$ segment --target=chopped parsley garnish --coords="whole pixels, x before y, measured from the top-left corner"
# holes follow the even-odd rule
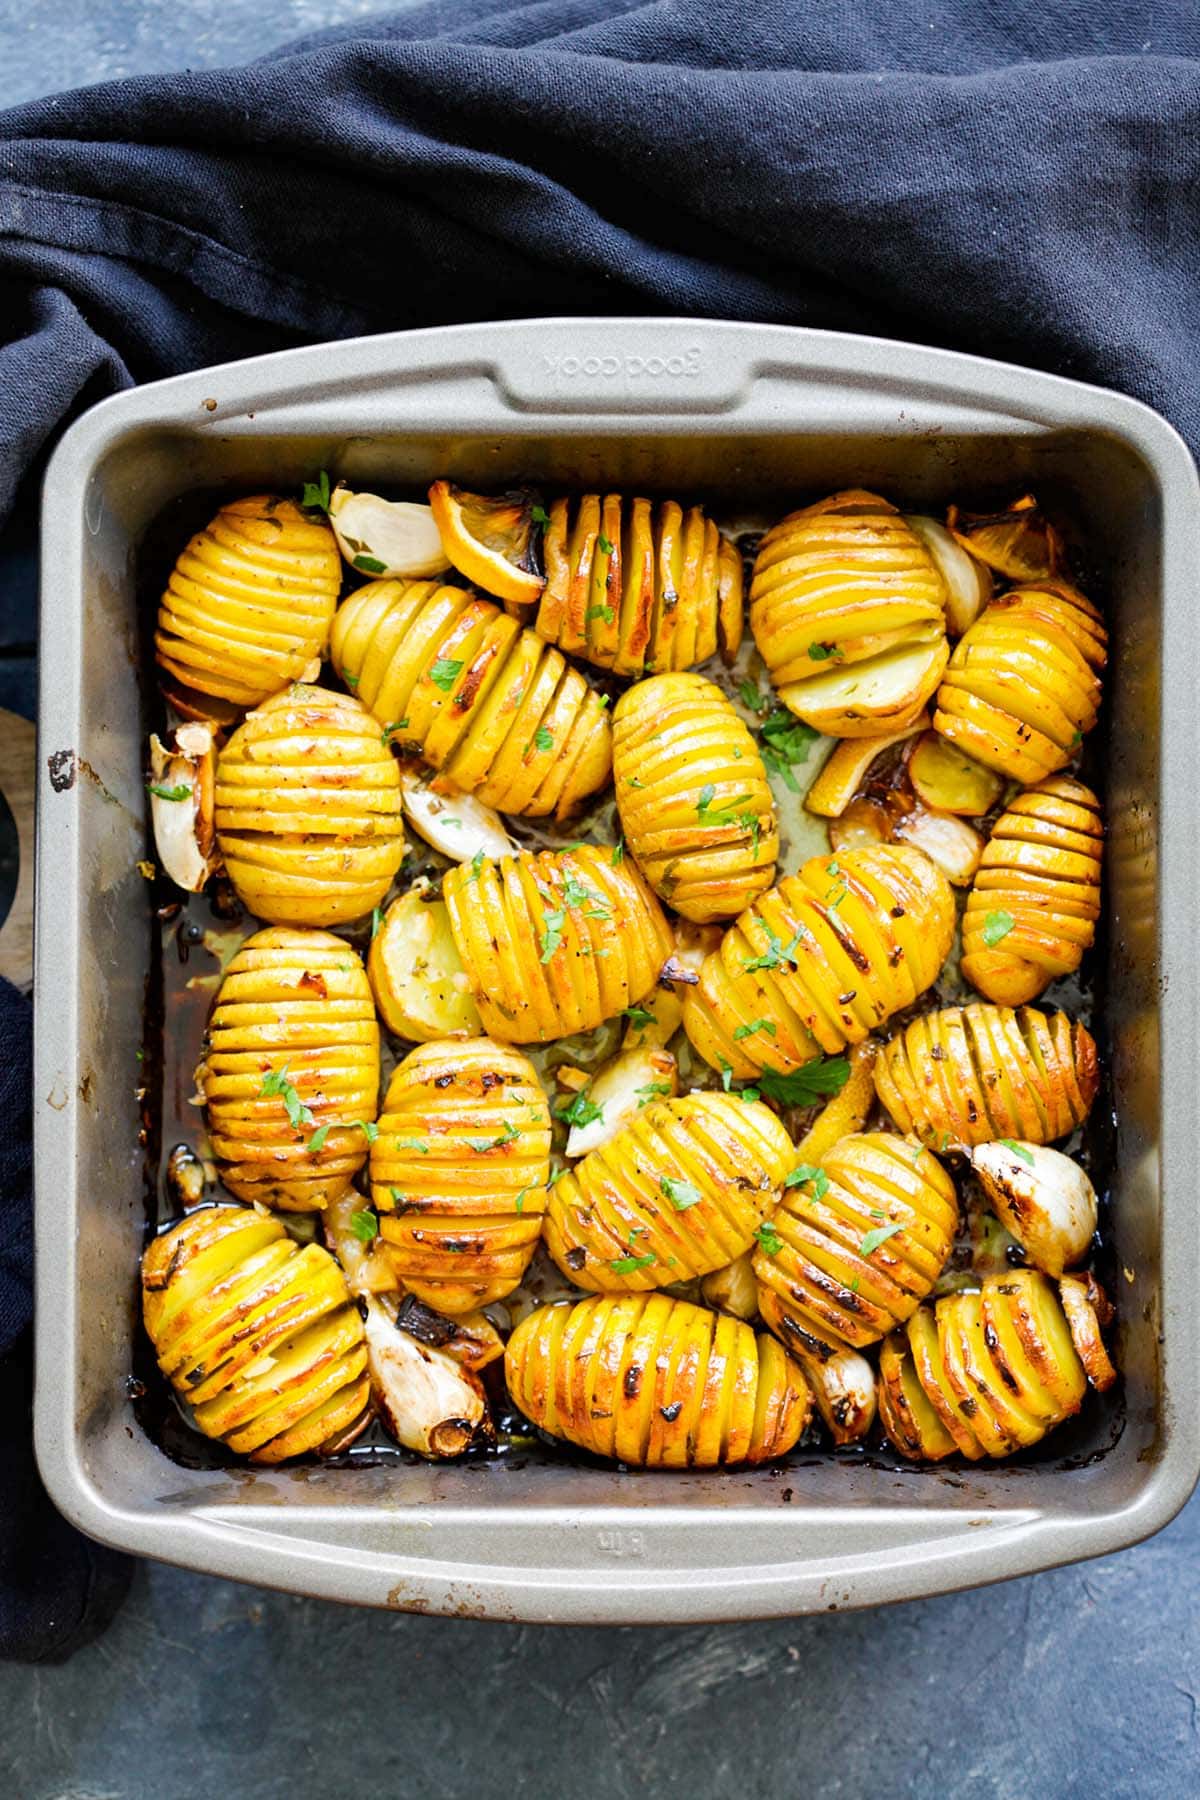
[[[309,1108],[302,1103],[294,1085],[288,1078],[288,1064],[279,1070],[267,1072],[260,1089],[260,1097],[278,1097],[282,1099],[289,1122],[294,1130],[299,1131],[302,1125],[315,1125],[314,1116]]]
[[[1001,1139],[998,1142],[1030,1167],[1036,1167],[1035,1158],[1029,1149],[1013,1140]]]
[[[614,546],[604,533],[600,532],[597,537],[597,545],[604,554],[612,556],[614,550]]]
[[[794,716],[784,707],[776,707],[765,720],[760,730],[760,749],[766,767],[779,774],[792,792],[799,793],[800,787],[793,772],[793,766],[806,761],[809,751],[819,734]]]
[[[815,643],[809,645],[808,652],[809,658],[817,663],[832,659],[839,660],[845,655],[840,645],[824,643]]]
[[[464,665],[461,659],[439,657],[432,665],[429,678],[443,693],[448,693],[453,687],[462,671]]]
[[[372,940],[376,937],[383,923],[384,916],[380,907],[377,905],[372,908],[372,915],[371,936]]]
[[[767,711],[771,705],[771,697],[762,693],[757,683],[746,677],[740,684],[738,691],[744,705],[750,710],[760,715]]]
[[[495,1148],[499,1147],[518,1138],[520,1134],[519,1129],[509,1121],[504,1121],[503,1129],[499,1135],[491,1139],[468,1139],[467,1143],[472,1150],[478,1154],[484,1154]]]
[[[378,1137],[378,1126],[373,1122],[362,1120],[355,1120],[350,1122],[351,1128],[361,1130],[364,1134],[369,1145],[373,1145]]]
[[[546,753],[554,749],[554,738],[552,733],[546,726],[540,726],[535,733],[532,741],[535,747],[539,752]]]
[[[304,482],[301,503],[303,508],[310,510],[317,510],[328,513],[331,494],[330,482],[327,470],[321,469],[316,482]]]
[[[613,848],[610,860],[613,867],[620,866],[624,858],[625,850],[624,840],[621,836]]]
[[[171,786],[167,786],[159,784],[147,784],[147,789],[150,794],[167,801],[177,802],[185,800],[192,796],[193,790],[192,785],[184,783]]]
[[[985,918],[982,930],[982,936],[985,944],[989,947],[993,947],[1005,938],[1015,927],[1015,920],[1009,912],[1001,909],[988,912]]]
[[[757,1228],[754,1235],[758,1244],[767,1255],[776,1255],[784,1246],[784,1241],[775,1228],[770,1222],[765,1222]]]
[[[407,728],[410,721],[405,718],[385,725],[381,734],[381,741],[384,747],[389,747],[390,736]]]
[[[786,1074],[766,1068],[757,1079],[763,1095],[781,1105],[806,1107],[821,1098],[838,1094],[850,1076],[850,1065],[846,1057],[833,1057],[812,1061]]]
[[[748,972],[763,969],[773,969],[786,962],[795,963],[797,949],[807,934],[805,927],[800,926],[786,945],[765,919],[759,919],[768,940],[767,951],[753,957],[742,959],[742,969]]]
[[[541,934],[541,948],[540,961],[545,965],[560,947],[566,920],[566,914],[564,909],[547,910],[543,915],[543,926]]]
[[[652,1265],[656,1259],[654,1253],[648,1253],[643,1256],[627,1256],[609,1261],[609,1266],[615,1274],[624,1275],[632,1273]]]
[[[544,528],[550,524],[550,517],[546,509],[539,504],[535,504],[531,510],[531,519],[534,524]]]
[[[473,884],[479,880],[483,864],[485,860],[485,852],[481,849],[475,853],[471,860],[470,868],[471,872],[463,877],[462,886]]]
[[[396,1146],[400,1149],[411,1149],[423,1155],[429,1154],[428,1146],[421,1139],[409,1138],[409,1139],[396,1139]]]
[[[354,1212],[351,1216],[350,1224],[355,1237],[364,1244],[371,1243],[379,1233],[378,1218],[373,1210],[365,1209]]]
[[[346,685],[352,690],[358,689],[359,681],[359,675],[343,669],[342,674],[342,678]]]
[[[700,791],[697,802],[697,815],[700,823],[722,825],[732,822],[728,816],[737,808],[745,805],[752,797],[748,794],[742,794],[730,799],[724,799],[714,805],[715,789],[714,784],[705,784]]]
[[[530,1190],[529,1186],[524,1186],[516,1196],[514,1202],[514,1211],[518,1214],[523,1214],[524,1202],[526,1197]]]
[[[675,1210],[680,1212],[688,1209],[701,1202],[703,1198],[701,1191],[694,1185],[684,1180],[665,1175],[660,1178],[660,1188]]]
[[[386,564],[377,558],[364,554],[356,554],[353,559],[352,566],[359,571],[371,574],[380,575],[386,572]]]
[[[642,1029],[655,1022],[655,1014],[640,1004],[634,1004],[623,1009],[624,1015],[636,1029]]]
[[[307,1142],[306,1149],[316,1155],[323,1148],[331,1129],[331,1124],[325,1124],[317,1128]]]
[[[652,1082],[637,1088],[635,1092],[639,1099],[639,1108],[645,1106],[652,1099],[659,1097],[670,1097],[672,1092],[671,1083]]]
[[[555,1116],[571,1126],[583,1127],[603,1117],[603,1107],[588,1099],[586,1088],[576,1093],[567,1101],[556,1104],[554,1108]]]
[[[801,1164],[788,1175],[783,1185],[787,1188],[812,1183],[813,1199],[820,1200],[824,1196],[830,1184],[829,1177],[820,1166]]]
[[[859,1254],[863,1256],[869,1256],[881,1245],[903,1229],[900,1224],[895,1223],[884,1225],[874,1228],[865,1235],[859,1247]]]
[[[585,623],[598,618],[607,624],[612,624],[615,615],[612,608],[605,604],[598,604],[589,607],[586,612]],[[605,540],[601,540],[602,546]]]
[[[722,1078],[722,1086],[726,1092],[730,1091],[733,1073],[731,1064],[724,1057],[719,1057],[718,1060]]]
[[[776,1023],[766,1018],[760,1018],[737,1027],[732,1034],[734,1041],[738,1041],[763,1030],[770,1036],[774,1037],[777,1033]]]

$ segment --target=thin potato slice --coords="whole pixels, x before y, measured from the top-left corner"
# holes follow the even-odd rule
[[[911,729],[938,686],[950,655],[944,636],[929,634],[912,642],[900,644],[875,659],[836,667],[803,683],[786,683],[779,688],[780,697],[807,725],[826,735],[848,738],[872,737],[886,731],[904,732]]]
[[[935,732],[926,731],[915,746],[908,764],[908,772],[913,788],[926,806],[937,811],[970,817],[981,817],[989,811],[1001,794],[1003,782],[993,770],[983,766]]]
[[[367,971],[378,1009],[389,1031],[398,1037],[422,1042],[441,1038],[477,1036],[482,1028],[444,902],[412,889],[389,907],[369,949]]]

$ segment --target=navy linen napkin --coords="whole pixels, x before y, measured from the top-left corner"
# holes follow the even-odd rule
[[[579,312],[665,312],[787,322],[878,333],[968,349],[1119,387],[1156,405],[1200,445],[1200,16],[1192,0],[1160,0],[1148,13],[1110,0],[820,0],[527,0],[444,0],[302,42],[244,69],[120,82],[25,105],[0,117],[0,518],[60,423],[94,397],[130,383],[298,342],[467,319]],[[12,1545],[48,1542],[11,1408],[0,1456],[17,1472],[0,1491],[0,1653],[63,1654],[97,1614],[86,1556],[14,1555]],[[28,1324],[28,1111],[7,1090],[26,1081],[27,1041],[14,996],[0,994],[0,1354]],[[60,1592],[48,1609],[43,1575],[57,1563]]]

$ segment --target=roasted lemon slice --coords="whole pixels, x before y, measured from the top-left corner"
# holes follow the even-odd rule
[[[535,533],[534,498],[527,490],[517,490],[494,496],[477,495],[442,479],[431,484],[429,501],[446,556],[461,573],[492,596],[517,604],[533,604],[541,593],[546,580],[539,567],[539,534]]]

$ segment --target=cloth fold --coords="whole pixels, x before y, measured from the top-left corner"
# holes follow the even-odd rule
[[[1200,16],[1192,0],[1160,0],[1148,16],[1110,0],[1073,0],[1037,9],[1013,0],[746,0],[734,7],[703,0],[440,0],[296,42],[245,68],[116,82],[27,104],[0,116],[0,519],[57,430],[83,403],[124,385],[300,342],[460,320],[570,313],[663,312],[788,322],[916,339],[1020,361],[1124,389],[1167,412],[1195,448],[1200,442],[1200,391],[1194,379],[1200,321]],[[8,1091],[27,1076],[27,1034],[11,996],[0,995],[0,1352],[17,1341],[29,1317],[28,1103]],[[18,1541],[35,1488],[19,1481],[0,1493],[0,1545]],[[27,1632],[0,1633],[9,1654],[46,1654],[45,1608],[31,1607]],[[0,1560],[0,1622],[17,1603],[11,1564]]]

